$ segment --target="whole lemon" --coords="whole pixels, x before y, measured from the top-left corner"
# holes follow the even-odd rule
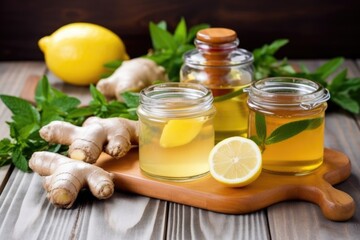
[[[76,85],[85,85],[94,84],[100,79],[101,75],[105,71],[104,64],[116,60],[125,60],[129,59],[124,45],[121,39],[114,33],[108,29],[98,25],[90,23],[71,23],[60,28],[50,35],[40,39],[38,43],[40,48],[44,54],[47,67],[59,78],[68,83]]]

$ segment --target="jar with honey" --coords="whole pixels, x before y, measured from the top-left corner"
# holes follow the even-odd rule
[[[214,105],[216,109],[216,114],[214,118],[215,137],[216,143],[228,137],[235,136],[247,136],[248,120],[247,93],[242,90],[249,86],[254,79],[253,74],[253,55],[247,50],[238,48],[239,42],[236,32],[230,29],[222,28],[208,28],[198,31],[195,42],[196,48],[184,54],[184,63],[180,72],[180,78],[181,82],[200,83],[212,91],[214,98]]]
[[[249,94],[248,105],[250,110],[249,117],[249,128],[248,137],[256,142],[262,151],[263,169],[275,173],[279,173],[293,175],[304,175],[313,171],[321,165],[323,161],[324,147],[324,133],[325,111],[327,107],[326,101],[330,98],[329,91],[319,84],[310,80],[298,78],[284,77],[271,78],[263,79],[253,83],[247,90]]]

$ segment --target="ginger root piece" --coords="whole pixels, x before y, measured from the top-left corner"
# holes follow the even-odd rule
[[[135,121],[122,118],[110,118],[104,119],[96,117],[90,117],[84,122],[82,128],[63,121],[54,121],[45,126],[40,129],[40,136],[48,142],[61,144],[70,146],[68,151],[70,158],[84,161],[90,163],[95,163],[102,151],[104,151],[113,157],[118,158],[122,157],[130,150],[132,145],[137,145],[139,136],[138,133],[138,121]]]
[[[41,176],[45,176],[44,187],[47,192],[47,197],[51,203],[58,207],[69,208],[72,206],[76,199],[80,190],[85,187],[89,187],[89,188],[93,195],[99,199],[105,199],[111,197],[114,191],[113,175],[107,172],[101,168],[81,161],[71,159],[59,154],[50,152],[34,152],[29,162],[30,168]]]
[[[130,60],[124,61],[120,67],[109,77],[101,80],[97,83],[96,88],[104,95],[108,98],[116,98],[121,101],[123,99],[119,94],[129,91],[137,92],[146,87],[152,85],[156,81],[168,81],[168,78],[164,68],[158,65],[154,61],[144,58],[135,58]]]

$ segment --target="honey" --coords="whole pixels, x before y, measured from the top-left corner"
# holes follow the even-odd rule
[[[302,175],[310,173],[321,165],[323,161],[324,143],[325,112],[327,105],[326,101],[330,98],[329,92],[317,83],[309,80],[297,78],[287,78],[274,78],[264,79],[252,84],[248,90],[249,94],[248,106],[250,110],[249,117],[249,124],[248,137],[256,142],[262,151],[263,165],[263,169],[271,172],[295,175]]]

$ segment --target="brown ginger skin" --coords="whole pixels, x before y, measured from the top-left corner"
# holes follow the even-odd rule
[[[48,152],[34,152],[29,162],[30,168],[41,176],[45,176],[44,187],[46,190],[49,201],[58,207],[65,208],[69,208],[72,206],[76,199],[80,190],[85,187],[89,188],[93,195],[99,199],[106,199],[113,195],[114,189],[113,176],[101,168],[81,161],[71,159],[59,154]]]
[[[130,150],[132,145],[137,145],[139,136],[138,133],[138,121],[135,121],[122,118],[109,118],[103,119],[96,117],[90,117],[84,122],[82,127],[79,127],[66,122],[58,121],[54,121],[40,129],[40,135],[46,142],[61,144],[70,146],[68,151],[70,158],[84,161],[90,163],[94,163],[99,157],[102,151],[103,151],[115,158],[119,158],[125,155]]]
[[[157,65],[154,61],[144,58],[135,58],[130,60],[124,61],[122,64],[110,77],[102,79],[97,83],[96,88],[104,95],[108,98],[116,98],[121,101],[122,100],[121,93],[128,91],[137,92],[146,87],[151,85],[156,81],[169,81],[165,69],[161,66]]]

